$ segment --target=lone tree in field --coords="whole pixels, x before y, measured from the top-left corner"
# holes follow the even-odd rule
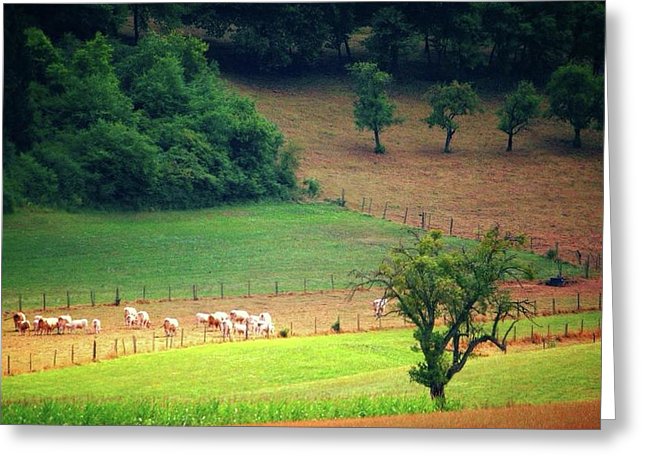
[[[394,248],[374,273],[357,273],[358,280],[354,288],[379,286],[384,288],[384,297],[396,301],[395,309],[388,313],[401,315],[416,326],[414,337],[417,342],[413,349],[422,353],[422,360],[409,371],[410,379],[428,388],[431,398],[445,399],[445,387],[454,376],[461,371],[477,346],[489,342],[504,351],[509,334],[520,317],[532,318],[533,314],[528,301],[512,302],[507,292],[500,289],[499,281],[529,274],[509,250],[514,242],[508,237],[502,237],[497,227],[489,231],[475,247],[449,251],[443,247],[440,231],[432,231],[417,239],[413,247]]]
[[[454,81],[450,84],[433,86],[428,93],[428,98],[431,109],[430,115],[424,121],[431,127],[438,126],[446,131],[446,137],[444,150],[445,154],[450,152],[450,144],[453,136],[459,127],[455,117],[463,115],[471,114],[480,110],[479,99],[476,93],[468,83],[461,83]]]
[[[395,105],[389,101],[386,91],[392,79],[391,75],[382,71],[374,63],[360,62],[347,67],[350,73],[358,98],[354,103],[354,110],[355,124],[359,130],[369,129],[373,131],[375,142],[375,153],[381,154],[385,152],[385,148],[380,142],[380,134],[383,129],[389,126],[401,123],[402,119],[395,116]]]
[[[577,148],[581,147],[580,131],[589,127],[595,121],[599,127],[603,125],[604,104],[604,81],[603,76],[595,76],[589,66],[572,64],[560,67],[553,73],[547,86],[547,91],[550,103],[550,115],[555,116],[559,119],[570,123],[574,129],[573,147]]]
[[[507,151],[512,151],[513,136],[528,128],[529,123],[531,119],[539,115],[539,107],[541,99],[531,82],[521,81],[514,92],[507,96],[501,109],[498,110],[497,114],[499,118],[498,128],[508,135]]]

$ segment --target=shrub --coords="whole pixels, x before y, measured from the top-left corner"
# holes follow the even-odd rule
[[[304,190],[303,191],[306,196],[312,199],[317,198],[320,194],[321,190],[321,186],[319,181],[315,178],[308,178],[303,181]]]
[[[337,318],[337,321],[331,325],[331,330],[335,332],[335,333],[339,333],[341,329],[340,326],[340,320],[341,319]]]
[[[289,336],[290,330],[291,329],[284,327],[286,328],[282,328],[284,329],[279,330],[279,335],[280,337],[285,338]]]

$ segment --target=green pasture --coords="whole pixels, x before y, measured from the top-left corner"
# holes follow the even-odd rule
[[[423,387],[410,382],[407,371],[420,357],[409,349],[413,342],[410,329],[388,331],[230,343],[136,355],[88,365],[2,378],[3,423],[214,425],[305,419],[428,412],[436,409]],[[473,357],[446,389],[450,408],[469,408],[502,406],[512,403],[545,403],[596,399],[600,398],[601,350],[599,342],[495,354],[488,357]]]
[[[330,204],[261,203],[192,211],[148,212],[95,212],[73,213],[38,210],[26,210],[4,216],[2,266],[2,310],[16,310],[21,299],[23,308],[41,308],[44,294],[47,307],[66,305],[68,291],[71,304],[89,304],[92,291],[97,303],[114,302],[117,287],[121,300],[144,299],[157,299],[171,298],[190,298],[195,284],[198,296],[210,296],[273,293],[278,285],[279,292],[326,289],[347,287],[352,269],[366,270],[375,268],[390,248],[402,241],[412,240],[407,227],[389,221],[352,212]],[[545,278],[556,274],[554,262],[524,251],[522,260],[535,266],[537,277]],[[475,242],[447,237],[446,244],[456,246]]]

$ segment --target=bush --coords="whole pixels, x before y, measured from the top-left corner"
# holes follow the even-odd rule
[[[280,337],[285,338],[289,336],[290,330],[291,329],[284,327],[286,328],[282,328],[284,329],[279,330],[279,335]]]
[[[337,321],[331,325],[331,330],[335,332],[335,333],[339,333],[341,329],[340,326],[340,320],[341,319],[337,318]]]
[[[316,198],[320,195],[321,187],[319,181],[315,178],[306,178],[303,182],[304,189],[303,190],[306,196],[312,199]]]

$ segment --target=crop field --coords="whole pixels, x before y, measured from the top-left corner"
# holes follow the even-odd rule
[[[430,412],[437,409],[420,386],[409,381],[407,371],[417,355],[409,349],[412,338],[408,329],[382,331],[207,345],[183,349],[134,355],[82,366],[7,377],[3,379],[3,423],[125,424],[208,425],[238,424]],[[520,348],[506,355],[499,353],[474,357],[460,376],[450,383],[447,391],[452,409],[464,409],[600,399],[600,342],[586,342],[539,349]]]
[[[9,310],[43,308],[43,293],[46,308],[67,306],[69,293],[69,306],[91,304],[91,292],[96,303],[114,303],[117,289],[122,302],[154,299],[193,298],[195,284],[195,297],[224,297],[282,292],[304,292],[347,287],[353,269],[368,270],[375,269],[390,247],[413,239],[404,226],[378,217],[369,217],[328,204],[301,204],[286,203],[237,206],[198,211],[143,213],[75,213],[26,211],[6,216],[4,220],[2,269],[2,309]],[[518,252],[523,262],[534,267],[536,279],[545,279],[558,273],[555,264],[546,258],[526,252]],[[457,246],[474,242],[447,236],[446,246]],[[582,268],[564,265],[566,275],[582,275]]]

